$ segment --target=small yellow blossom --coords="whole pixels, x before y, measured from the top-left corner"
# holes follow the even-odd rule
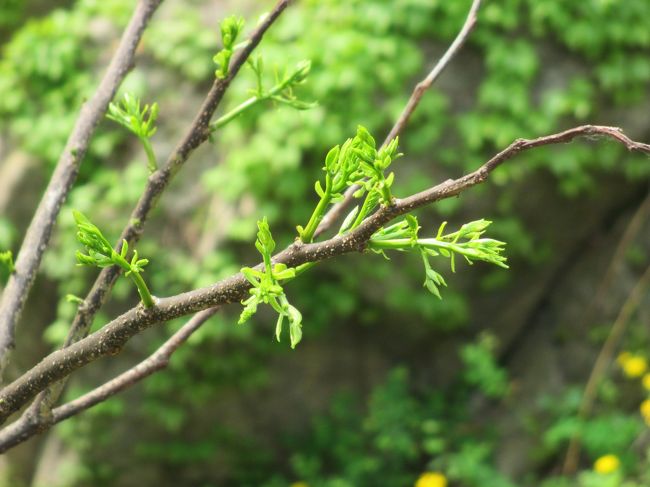
[[[620,461],[616,455],[609,454],[599,457],[594,464],[594,469],[597,473],[602,474],[609,474],[619,469],[620,465]]]
[[[643,377],[642,380],[642,384],[644,388],[648,391],[650,391],[650,373],[646,373]]]
[[[306,482],[300,481],[292,483],[289,487],[309,487],[309,486]]]
[[[442,474],[438,472],[427,472],[422,474],[416,482],[415,487],[447,487],[447,481],[446,477]]]
[[[647,425],[650,426],[650,399],[646,399],[641,403],[640,407],[640,411]]]
[[[618,356],[617,361],[626,376],[630,378],[637,378],[642,376],[647,370],[647,360],[642,356],[630,354],[629,352],[623,352]]]

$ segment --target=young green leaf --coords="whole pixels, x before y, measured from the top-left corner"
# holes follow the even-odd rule
[[[302,318],[300,312],[288,302],[281,283],[289,281],[296,277],[296,270],[280,263],[273,265],[271,260],[275,245],[267,220],[265,218],[257,223],[258,227],[257,239],[255,243],[256,248],[261,254],[264,260],[264,270],[262,271],[246,267],[242,268],[241,272],[252,286],[249,292],[252,296],[241,302],[244,306],[238,322],[240,324],[244,323],[256,313],[258,305],[262,303],[270,305],[278,314],[275,332],[276,339],[280,341],[284,319],[288,318],[290,326],[289,330],[291,347],[295,347],[302,337],[301,322]]]
[[[445,234],[446,222],[441,223],[435,238],[420,238],[418,234],[420,227],[416,218],[408,214],[404,219],[394,224],[379,230],[371,237],[368,248],[376,253],[382,253],[388,250],[407,251],[419,248],[425,269],[425,280],[424,284],[431,293],[440,297],[439,286],[447,286],[442,275],[432,269],[429,262],[429,258],[439,256],[449,258],[452,272],[455,272],[456,256],[460,255],[470,264],[478,260],[493,264],[503,268],[508,268],[503,252],[506,244],[500,241],[481,237],[492,222],[482,219],[464,224],[458,231]]]
[[[76,255],[78,265],[88,265],[102,268],[117,265],[125,272],[125,277],[129,277],[135,284],[144,306],[148,308],[155,306],[153,298],[141,274],[148,263],[148,259],[139,259],[137,251],[134,252],[130,262],[126,260],[128,248],[127,242],[123,240],[124,247],[120,253],[116,252],[97,226],[91,223],[89,219],[79,211],[73,210],[73,215],[78,229],[77,236],[78,241],[86,247],[86,254],[77,250]]]
[[[223,47],[212,59],[218,65],[214,75],[219,79],[223,79],[228,75],[230,63],[233,53],[237,46],[235,45],[236,41],[244,27],[244,21],[243,17],[231,16],[224,19],[220,24],[220,29]]]
[[[154,125],[158,115],[158,107],[157,103],[153,103],[150,107],[147,103],[142,108],[139,98],[133,96],[126,92],[121,101],[116,104],[110,102],[107,117],[123,126],[136,135],[142,143],[146,153],[148,161],[148,168],[151,174],[157,169],[157,163],[150,140],[149,139],[156,133],[157,129]]]

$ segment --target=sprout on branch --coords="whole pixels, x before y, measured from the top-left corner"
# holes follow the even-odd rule
[[[249,59],[248,64],[255,74],[256,78],[256,87],[252,92],[252,96],[239,105],[220,117],[210,125],[210,130],[211,134],[216,130],[222,127],[249,109],[264,101],[274,101],[281,104],[287,105],[298,110],[306,110],[316,106],[316,102],[306,102],[297,98],[293,91],[294,88],[304,82],[309,74],[311,69],[311,62],[307,60],[300,61],[293,70],[285,74],[280,78],[276,77],[276,83],[271,89],[267,90],[264,88],[263,77],[264,64],[262,59],[259,55],[254,61]]]
[[[461,255],[471,265],[475,261],[484,261],[507,269],[506,258],[503,253],[506,243],[501,241],[482,237],[488,227],[493,222],[483,219],[464,224],[460,229],[452,233],[444,234],[447,222],[441,223],[435,238],[420,238],[418,234],[420,227],[416,218],[408,214],[404,219],[390,226],[381,229],[372,236],[368,245],[369,249],[385,256],[384,250],[410,251],[418,250],[422,257],[425,270],[425,280],[424,284],[430,292],[440,298],[439,286],[447,286],[441,274],[432,269],[429,261],[430,257],[442,256],[450,259],[451,269],[455,273],[455,255]]]
[[[107,117],[123,126],[136,135],[140,140],[146,152],[148,161],[148,168],[151,174],[157,169],[157,163],[150,140],[149,139],[155,134],[157,129],[154,125],[158,115],[158,107],[157,103],[153,103],[151,107],[146,103],[143,108],[139,99],[125,92],[123,99],[118,104],[110,103],[108,111]]]
[[[384,175],[393,160],[403,155],[397,152],[398,138],[393,139],[385,148],[377,150],[375,140],[364,126],[358,126],[356,136],[345,141],[341,146],[337,145],[328,152],[323,169],[325,173],[325,186],[318,180],[315,185],[315,190],[320,200],[305,228],[297,227],[301,240],[306,243],[311,242],[315,232],[329,205],[343,200],[345,191],[349,186],[358,185],[361,187],[353,194],[357,199],[367,195],[360,208],[356,207],[344,222],[340,233],[354,229],[380,204],[393,205],[393,199],[390,189],[394,179],[394,173]]]
[[[262,271],[247,267],[241,269],[242,274],[251,283],[252,287],[249,291],[251,296],[242,302],[244,307],[237,324],[242,324],[252,317],[257,311],[257,306],[261,303],[269,304],[279,315],[276,326],[275,335],[278,342],[280,341],[284,318],[288,318],[291,348],[294,348],[302,339],[302,316],[299,310],[290,304],[280,283],[293,279],[296,275],[295,269],[289,268],[283,264],[272,264],[271,255],[275,248],[275,243],[272,237],[267,220],[265,218],[257,223],[259,229],[255,246],[264,259],[264,270]]]
[[[237,16],[231,16],[224,19],[220,24],[220,28],[223,47],[212,59],[217,64],[217,68],[214,75],[219,79],[223,79],[228,75],[230,62],[234,51],[237,48],[236,41],[244,26],[244,18]]]
[[[101,232],[98,227],[93,224],[80,212],[73,209],[73,215],[78,229],[77,236],[78,241],[86,247],[87,254],[77,250],[76,254],[78,265],[88,265],[102,268],[116,265],[125,271],[125,276],[130,277],[136,286],[143,304],[147,308],[153,307],[155,303],[147,286],[141,275],[145,266],[149,263],[148,259],[140,259],[136,250],[134,250],[131,260],[127,261],[128,245],[126,240],[122,240],[122,247],[120,252],[115,251],[110,243]]]

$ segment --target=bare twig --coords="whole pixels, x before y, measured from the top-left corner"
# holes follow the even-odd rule
[[[171,357],[181,345],[211,317],[218,311],[219,307],[214,307],[199,312],[186,323],[152,354],[140,363],[111,380],[76,399],[69,402],[52,410],[47,422],[43,422],[41,417],[23,413],[22,417],[0,432],[0,453],[5,451],[19,444],[33,436],[70,417],[80,413],[138,383],[147,377],[167,367]]]
[[[96,332],[62,350],[51,353],[38,364],[0,391],[0,421],[4,421],[42,390],[76,370],[103,356],[119,353],[124,345],[132,336],[154,325],[212,307],[240,301],[247,295],[250,285],[242,274],[238,273],[210,286],[159,300],[154,308],[145,309],[140,306],[132,309],[109,323]],[[471,173],[454,180],[448,180],[434,187],[400,200],[396,200],[392,206],[383,206],[351,232],[322,242],[306,244],[297,241],[275,256],[274,261],[292,267],[308,262],[316,262],[347,253],[364,250],[370,237],[379,229],[394,218],[431,203],[457,195],[469,188],[485,181],[491,172],[503,163],[523,151],[542,146],[569,142],[580,136],[598,137],[608,137],[624,145],[628,150],[650,154],[650,145],[633,141],[623,134],[619,128],[587,125],[570,129],[559,133],[533,139],[519,139]]]
[[[144,191],[131,215],[129,222],[120,235],[117,246],[120,247],[124,239],[132,245],[139,240],[151,210],[156,206],[158,200],[175,175],[182,167],[194,150],[209,138],[209,123],[230,84],[269,28],[292,1],[281,0],[250,35],[248,41],[231,62],[227,77],[215,80],[190,128],[162,167],[150,176]],[[65,342],[66,347],[86,336],[92,324],[94,317],[106,300],[120,272],[119,267],[113,266],[102,270],[79,308]],[[50,409],[62,392],[65,382],[59,382],[38,396],[33,404],[25,414],[34,417],[41,417],[44,424],[50,420]]]
[[[132,66],[136,48],[151,17],[162,0],[141,0],[138,4],[108,68],[95,93],[82,109],[53,174],[26,233],[15,264],[16,269],[10,278],[0,300],[0,381],[9,360],[9,355],[14,346],[15,330],[30,289],[34,280],[44,252],[47,247],[60,209],[75,180],[93,134],[122,81]]]
[[[578,418],[585,419],[590,415],[597,395],[598,386],[607,370],[608,365],[612,362],[615,350],[625,330],[631,314],[637,307],[650,278],[650,268],[648,268],[631,293],[621,309],[617,318],[612,326],[595,362],[586,384],[578,411]],[[585,314],[584,320],[587,324],[602,301],[616,271],[624,257],[626,251],[638,232],[650,208],[650,193],[638,208],[627,227],[625,232],[619,243],[596,293]],[[563,466],[563,475],[570,475],[576,472],[581,449],[580,436],[575,433],[570,440]]]
[[[385,146],[402,132],[425,93],[432,85],[456,55],[476,25],[477,15],[482,0],[474,0],[471,6],[466,19],[461,29],[452,43],[427,76],[416,85],[408,101],[396,122],[385,139],[381,147]],[[334,205],[323,217],[314,235],[316,237],[327,231],[342,217],[343,213],[351,204],[354,192],[359,189],[359,185],[352,185],[345,191],[344,200]]]

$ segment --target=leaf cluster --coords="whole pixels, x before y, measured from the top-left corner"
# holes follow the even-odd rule
[[[148,158],[148,167],[150,172],[154,172],[157,168],[157,163],[149,139],[156,133],[157,129],[154,125],[158,115],[158,104],[154,103],[150,106],[146,103],[142,108],[140,99],[126,92],[119,103],[110,103],[109,105],[107,117],[123,126],[136,135],[143,144]]]
[[[507,258],[502,254],[506,244],[504,242],[489,238],[481,238],[492,222],[484,219],[473,221],[465,224],[457,231],[444,234],[447,222],[443,222],[438,229],[436,236],[432,238],[419,238],[420,227],[417,218],[412,215],[407,215],[404,219],[394,224],[379,230],[371,237],[368,248],[385,256],[385,250],[409,251],[416,250],[420,252],[425,269],[425,280],[424,284],[430,292],[440,298],[439,286],[446,286],[445,278],[431,267],[430,258],[440,256],[449,258],[452,272],[455,272],[455,261],[456,255],[460,255],[471,265],[475,261],[482,261],[496,265],[503,268],[508,268],[506,262]]]
[[[107,118],[115,121],[132,132],[141,139],[147,139],[151,137],[155,134],[157,129],[154,125],[158,115],[158,107],[157,103],[153,103],[151,107],[146,103],[142,108],[140,99],[126,92],[119,103],[110,103],[108,111]]]
[[[293,92],[293,88],[305,82],[311,70],[311,61],[305,60],[299,61],[294,69],[281,75],[275,72],[275,83],[274,87],[267,91],[264,87],[263,79],[264,69],[264,62],[262,56],[258,56],[248,60],[247,64],[255,74],[256,80],[256,87],[252,92],[258,99],[269,99],[279,103],[288,105],[299,110],[305,110],[313,108],[317,105],[315,102],[307,102],[299,100]]]
[[[219,79],[225,78],[228,74],[230,61],[234,51],[237,47],[235,43],[244,26],[244,18],[237,16],[230,16],[223,20],[220,25],[221,36],[223,47],[218,53],[214,55],[213,60],[217,65],[215,76]]]
[[[293,89],[304,82],[309,74],[311,69],[311,62],[307,60],[300,61],[293,70],[280,76],[276,75],[276,82],[274,86],[268,90],[264,88],[263,76],[264,64],[262,56],[258,56],[255,60],[249,59],[248,65],[254,73],[256,78],[256,88],[251,91],[253,96],[240,104],[222,116],[210,125],[210,131],[211,135],[216,130],[221,128],[234,119],[257,104],[266,101],[273,101],[283,105],[287,105],[298,110],[306,110],[315,107],[317,103],[301,101],[294,93]]]
[[[359,185],[360,187],[354,194],[355,198],[366,196],[360,210],[357,206],[346,219],[341,229],[341,233],[354,228],[380,203],[391,206],[393,198],[390,191],[394,178],[394,173],[384,175],[393,160],[403,155],[397,153],[398,138],[393,139],[386,147],[377,150],[375,140],[365,127],[359,125],[355,137],[347,139],[342,145],[337,145],[328,152],[323,169],[325,173],[324,189],[320,180],[315,183],[315,190],[320,200],[305,228],[298,225],[297,229],[302,242],[310,242],[316,229],[329,205],[343,200],[345,190],[350,186]]]
[[[255,314],[260,303],[269,304],[278,314],[278,319],[276,324],[275,335],[278,342],[280,341],[284,318],[288,318],[291,348],[295,348],[302,338],[302,316],[299,310],[289,303],[281,283],[293,279],[296,275],[295,269],[280,263],[276,264],[271,263],[271,257],[275,247],[275,243],[272,237],[267,220],[258,221],[258,232],[255,246],[264,259],[264,270],[259,270],[247,267],[241,269],[242,274],[251,283],[252,287],[249,291],[251,296],[242,302],[244,307],[237,324],[243,324]]]
[[[140,274],[144,271],[144,267],[149,263],[149,259],[140,259],[137,250],[134,250],[131,260],[126,260],[129,248],[127,241],[123,239],[120,253],[116,252],[110,243],[104,236],[97,226],[90,222],[88,218],[79,211],[73,210],[73,215],[78,229],[77,236],[78,241],[86,247],[87,254],[77,250],[76,254],[78,265],[87,265],[102,268],[116,265],[125,271],[125,277],[130,277],[136,286],[145,307],[150,307],[154,305],[153,298]]]

